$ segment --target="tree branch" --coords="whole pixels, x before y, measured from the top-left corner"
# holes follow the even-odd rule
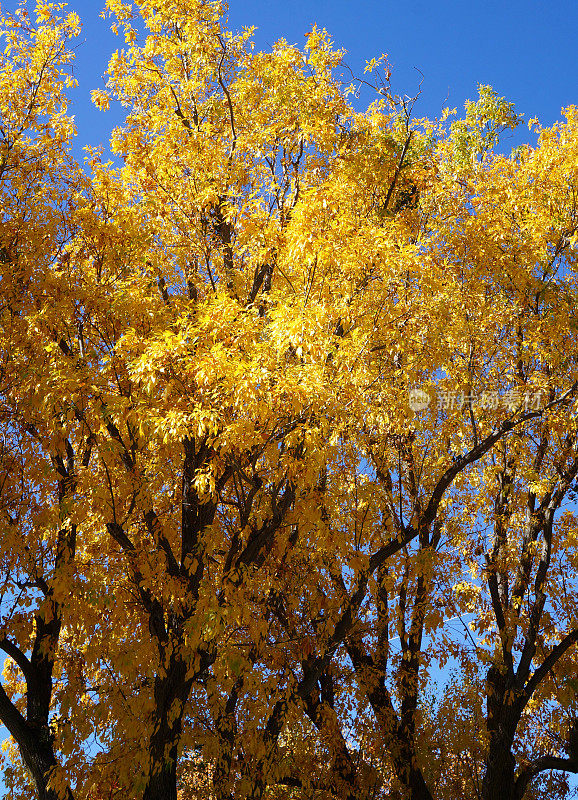
[[[524,769],[520,773],[515,783],[515,791],[514,800],[522,800],[529,784],[539,773],[549,770],[556,770],[574,773],[578,773],[578,763],[571,759],[550,755],[546,755],[538,758]]]

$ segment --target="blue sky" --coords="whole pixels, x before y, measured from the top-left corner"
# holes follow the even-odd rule
[[[392,66],[392,86],[398,94],[415,94],[423,73],[422,92],[414,113],[418,116],[436,116],[445,105],[461,108],[466,99],[475,97],[478,83],[490,84],[502,95],[513,101],[526,120],[536,116],[547,126],[561,117],[561,107],[578,103],[577,39],[578,23],[578,3],[574,0],[448,0],[407,0],[403,3],[398,0],[308,0],[232,0],[229,13],[230,27],[237,30],[245,26],[257,26],[256,40],[259,48],[266,48],[281,36],[302,46],[304,36],[314,22],[327,29],[338,46],[347,49],[346,61],[355,73],[361,74],[366,60],[385,52]],[[90,90],[104,86],[103,78],[109,54],[123,42],[111,33],[106,22],[100,19],[101,0],[70,0],[69,6],[79,13],[85,27],[77,48],[75,72],[80,85],[74,94],[74,112],[79,132],[79,144],[106,144],[111,126],[118,120],[112,112],[105,114],[90,106]],[[531,137],[526,128],[519,132],[516,144]]]

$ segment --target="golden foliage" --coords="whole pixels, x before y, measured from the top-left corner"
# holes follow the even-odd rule
[[[501,155],[498,135],[520,122],[511,105],[484,85],[461,119],[419,120],[389,90],[385,57],[367,61],[366,77],[377,76],[374,103],[359,112],[340,78],[341,58],[326,32],[313,27],[303,51],[281,39],[267,52],[255,52],[251,28],[235,35],[226,29],[223,3],[206,0],[108,0],[107,11],[126,44],[110,58],[107,88],[92,93],[98,108],[120,100],[127,118],[110,136],[118,167],[91,150],[84,169],[69,155],[74,129],[66,108],[66,89],[73,85],[69,40],[79,33],[79,19],[60,4],[40,3],[3,19],[0,65],[0,408],[1,646],[6,653],[0,717],[11,733],[6,778],[16,796],[31,796],[25,765],[40,798],[259,798],[502,797],[565,797],[565,771],[577,771],[572,734],[576,716],[576,525],[571,496],[578,476],[576,318],[578,111],[567,108],[564,121],[539,132],[538,145]],[[432,680],[450,660],[454,676],[431,698]],[[451,635],[456,620],[465,624],[465,635]]]

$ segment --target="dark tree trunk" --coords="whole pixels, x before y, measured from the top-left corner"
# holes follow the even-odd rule
[[[418,769],[410,768],[407,784],[410,790],[410,800],[434,800],[427,786],[420,770]]]
[[[32,779],[39,800],[59,800],[57,792],[48,788],[51,770],[59,765],[55,755],[49,720],[53,686],[53,672],[62,624],[62,608],[55,599],[52,586],[42,579],[38,579],[38,584],[44,595],[35,618],[35,634],[30,658],[13,642],[4,637],[0,644],[2,648],[18,665],[26,679],[26,716],[22,715],[12,702],[0,683],[0,718],[17,743],[23,761]],[[57,540],[54,572],[55,576],[74,559],[76,542],[76,527],[60,529]],[[59,494],[61,502],[72,491],[70,482],[67,476],[59,481]],[[72,792],[67,785],[66,800],[73,800]],[[65,466],[60,466],[61,475],[66,475]]]
[[[182,731],[182,723],[184,708],[192,686],[192,678],[187,676],[188,667],[185,661],[175,655],[171,660],[165,675],[156,677],[154,691],[155,706],[154,719],[156,726],[151,735],[149,746],[149,775],[142,800],[177,800],[177,765],[178,749]]]
[[[176,774],[177,758],[177,747],[175,746],[169,752],[168,757],[161,758],[157,758],[157,763],[150,765],[155,771],[150,774],[146,788],[143,796],[143,800],[177,800],[177,778]]]
[[[29,736],[19,742],[19,749],[24,762],[32,778],[37,794],[38,800],[62,800],[57,792],[53,789],[47,787],[50,775],[50,771],[58,765],[53,749],[49,731],[45,729],[34,732],[29,725]],[[67,787],[66,800],[74,800],[71,790]]]
[[[482,789],[482,800],[516,800],[515,787],[515,759],[507,743],[496,738],[491,742],[488,755],[486,773],[484,777]]]

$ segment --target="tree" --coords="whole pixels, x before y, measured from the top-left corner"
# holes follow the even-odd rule
[[[138,797],[151,800],[213,794],[217,798],[412,798],[565,796],[563,773],[576,771],[576,540],[571,500],[578,471],[576,436],[575,286],[577,117],[569,108],[566,122],[540,132],[539,145],[504,156],[497,151],[499,133],[520,123],[511,106],[485,86],[460,121],[414,120],[412,105],[390,94],[383,58],[368,63],[376,99],[363,113],[354,109],[340,75],[341,56],[323,30],[311,30],[304,52],[282,40],[266,53],[254,52],[250,30],[235,35],[225,30],[223,4],[203,0],[108,2],[108,8],[127,45],[110,59],[107,90],[93,93],[99,107],[120,100],[127,119],[110,137],[119,168],[91,150],[85,172],[68,155],[73,131],[62,104],[70,57],[65,42],[79,30],[75,15],[62,19],[60,7],[38,3],[36,27],[25,14],[4,20],[9,34],[0,88],[4,145],[2,245],[2,400],[3,648],[9,657],[0,710],[40,797]],[[431,698],[431,668],[452,655],[460,668],[444,691]],[[450,622],[465,617],[468,640],[452,640]],[[13,780],[26,797],[26,777],[17,765]]]
[[[68,152],[74,125],[67,115],[63,91],[74,83],[67,70],[71,57],[68,41],[79,33],[79,19],[74,13],[61,20],[48,20],[39,8],[39,26],[34,26],[24,7],[14,16],[3,19],[2,34],[5,47],[0,59],[0,187],[2,206],[0,257],[2,277],[2,361],[0,382],[2,388],[1,505],[2,545],[2,616],[0,646],[11,660],[8,670],[21,700],[11,699],[0,685],[0,716],[17,743],[23,761],[30,773],[39,798],[55,798],[58,784],[66,789],[66,780],[57,773],[51,705],[54,699],[56,654],[62,631],[64,601],[75,555],[76,527],[69,519],[69,508],[76,496],[78,463],[64,432],[61,408],[42,392],[46,387],[46,353],[38,354],[39,336],[31,326],[36,317],[51,317],[51,305],[57,302],[62,255],[70,230],[66,195],[81,178]]]

